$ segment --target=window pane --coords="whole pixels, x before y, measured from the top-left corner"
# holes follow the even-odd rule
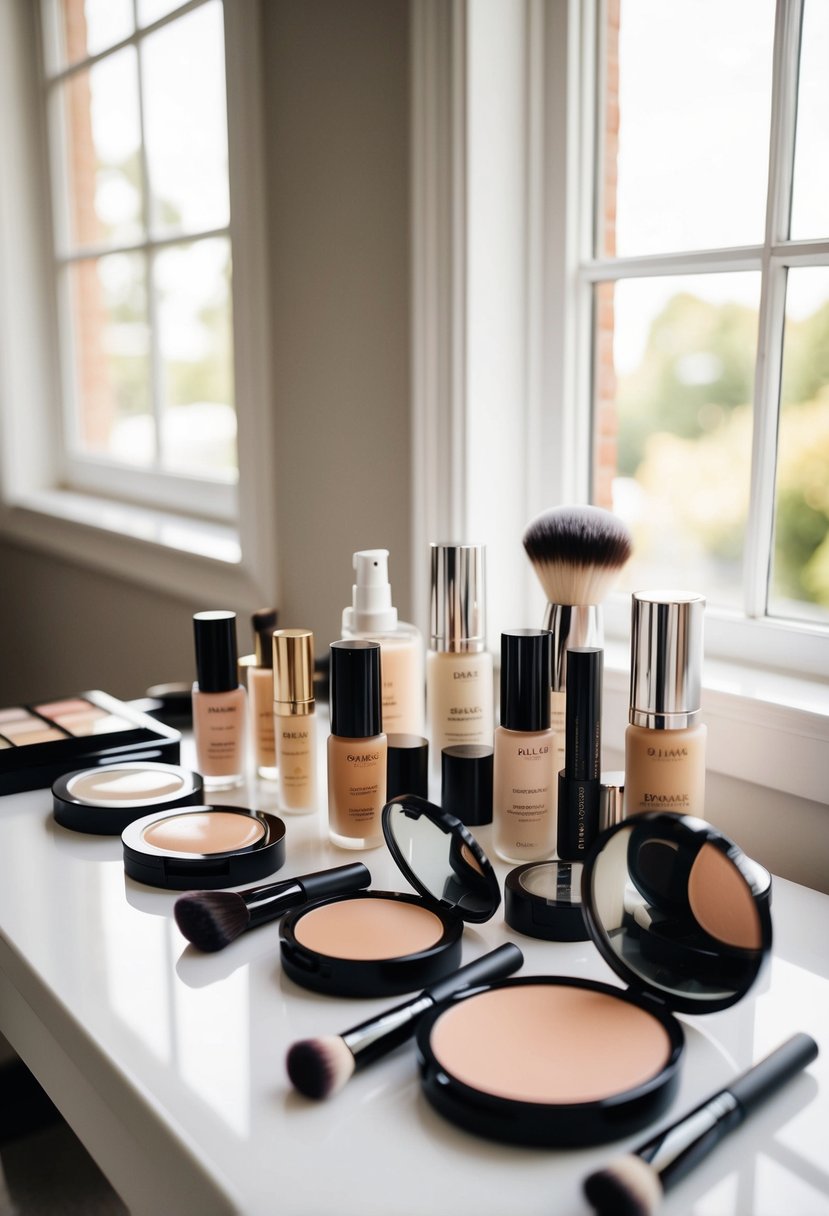
[[[750,482],[753,383],[760,288],[759,273],[638,279],[600,285],[596,293],[596,355],[594,501],[617,512],[631,525],[635,554],[623,577],[623,590],[670,585],[703,592],[713,604],[737,607],[741,601],[742,555]]]
[[[770,614],[808,620],[829,621],[829,267],[789,270],[788,278],[776,493],[774,553],[769,604]]]
[[[138,0],[137,6],[139,27],[144,27],[169,14],[182,5],[186,0]]]
[[[61,231],[61,243],[70,248],[139,240],[142,233],[142,182],[137,70],[135,50],[130,46],[73,75],[58,89],[61,121],[58,138],[65,157],[67,188],[60,191],[57,220]]]
[[[151,465],[155,451],[155,434],[150,395],[149,347],[144,262],[142,254],[120,253],[73,263],[67,270],[72,321],[72,360],[74,368],[74,440],[83,453],[106,455],[129,464]]]
[[[46,0],[44,7],[44,29],[46,36],[47,70],[55,71],[105,50],[131,35],[134,31],[132,0]]]
[[[169,471],[236,480],[236,424],[233,389],[229,243],[225,240],[208,240],[167,248],[156,255],[154,272],[162,369],[162,466]]]
[[[606,40],[606,93],[603,125],[604,155],[600,165],[600,252],[622,256],[758,243],[763,239],[768,155],[774,13],[774,0],[629,0],[607,0]]]
[[[156,234],[191,233],[227,225],[229,217],[227,137],[224,61],[223,20],[221,4],[215,0],[168,24],[146,38],[141,49],[145,106],[145,136],[151,195],[152,228]]]
[[[804,11],[802,38],[792,210],[791,236],[795,239],[824,237],[829,235],[829,118],[829,75],[825,67],[829,61],[829,5],[824,1],[807,0]]]

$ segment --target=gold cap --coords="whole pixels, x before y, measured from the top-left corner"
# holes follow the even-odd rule
[[[303,629],[283,629],[273,632],[274,704],[276,713],[289,714],[311,714],[314,707],[314,657],[313,632]]]

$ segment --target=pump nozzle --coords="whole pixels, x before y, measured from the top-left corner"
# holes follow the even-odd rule
[[[391,587],[388,578],[388,563],[389,551],[385,549],[361,550],[353,554],[353,567],[356,573],[356,581],[352,588],[352,606],[343,611],[343,628],[356,633],[382,632],[393,631],[397,628],[398,614],[392,603]]]

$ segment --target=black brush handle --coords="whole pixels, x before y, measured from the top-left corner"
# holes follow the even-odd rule
[[[523,963],[523,954],[517,946],[507,943],[462,967],[413,998],[343,1033],[341,1037],[355,1058],[355,1067],[359,1069],[388,1053],[411,1037],[421,1016],[441,1000],[462,988],[475,986],[493,979],[504,978],[518,969]]]
[[[274,883],[257,886],[239,893],[250,913],[249,929],[276,919],[289,910],[310,901],[337,894],[342,894],[368,887],[371,881],[370,871],[361,863],[351,863],[328,870],[315,872]]]
[[[740,1104],[747,1116],[786,1082],[813,1061],[818,1055],[818,1044],[807,1034],[798,1032],[769,1055],[727,1087]]]

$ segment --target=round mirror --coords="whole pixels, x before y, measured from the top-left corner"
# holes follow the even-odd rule
[[[414,795],[403,795],[386,804],[383,813],[383,830],[389,848],[398,866],[412,885],[426,898],[454,908],[465,921],[482,922],[491,918],[500,904],[500,888],[490,861],[479,844],[460,821],[434,804]]]
[[[703,821],[665,814],[646,814],[629,819],[605,834],[585,869],[583,899],[593,939],[608,962],[625,979],[661,993],[673,1008],[697,1013],[725,1008],[741,998],[754,982],[772,941],[768,903],[769,875],[743,855],[734,844]]]

